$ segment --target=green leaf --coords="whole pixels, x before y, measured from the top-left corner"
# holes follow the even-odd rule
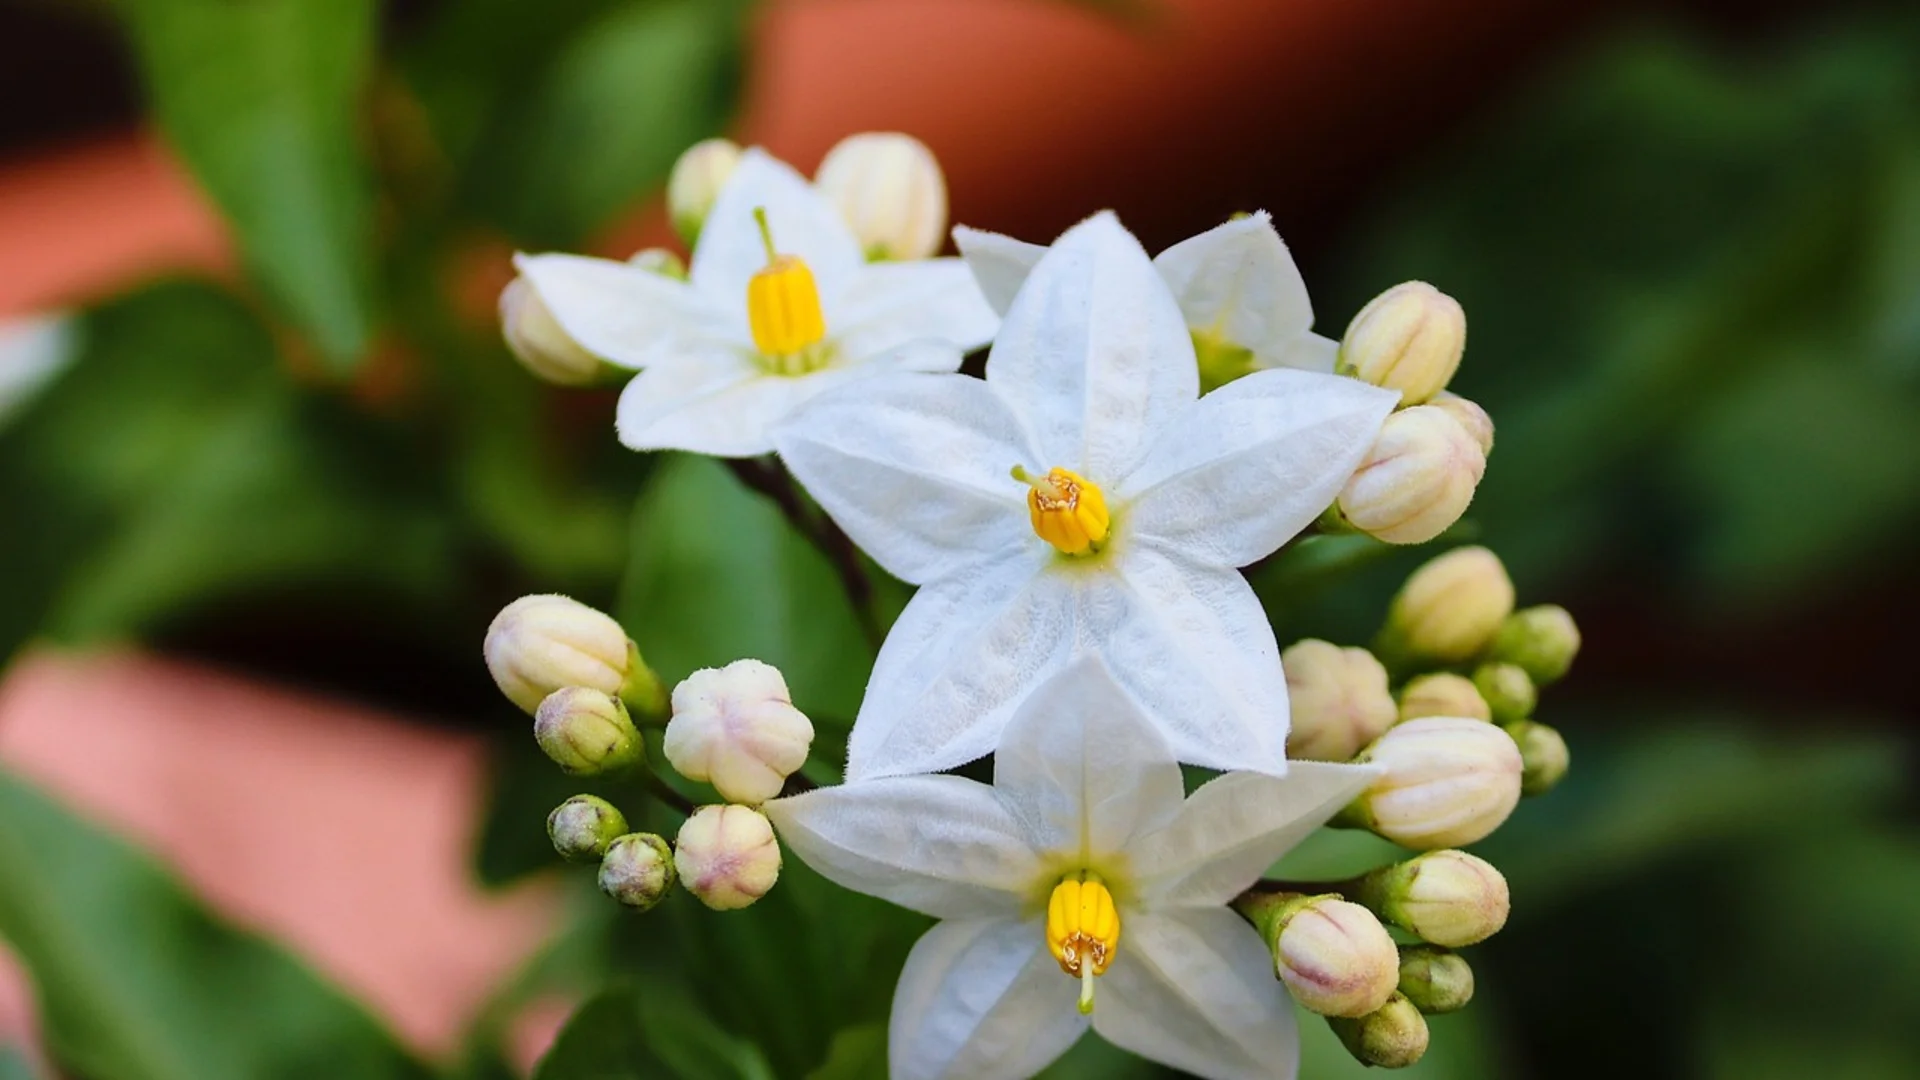
[[[702,1010],[671,988],[650,984],[645,987],[620,987],[605,991],[577,1010],[537,1068],[533,1080],[669,1080],[773,1080],[773,1075],[753,1047],[719,1028]]]
[[[373,217],[370,179],[359,148],[358,115],[373,50],[375,4],[368,0],[118,0],[159,121],[173,146],[231,223],[244,256],[265,286],[338,369],[350,368],[366,348],[372,331]]]
[[[312,1080],[348,1076],[361,1080],[408,1080],[429,1075],[369,1015],[277,948],[210,915],[164,871],[127,845],[81,821],[14,776],[0,775],[0,928],[37,983],[49,1053],[64,1071],[98,1080]]]

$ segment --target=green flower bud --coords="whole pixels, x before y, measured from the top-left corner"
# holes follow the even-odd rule
[[[1487,703],[1496,723],[1506,724],[1525,719],[1531,715],[1537,703],[1537,692],[1533,682],[1524,669],[1515,664],[1494,662],[1480,665],[1475,671],[1473,679],[1476,688]]]
[[[665,712],[666,693],[656,674],[647,666],[619,623],[604,613],[561,595],[530,595],[506,605],[489,626],[484,647],[485,661],[497,685],[508,698],[531,715],[550,694],[567,687],[585,687],[621,697],[647,716]]]
[[[628,831],[623,813],[607,801],[594,795],[582,794],[568,799],[553,810],[547,820],[548,834],[557,852],[566,860],[578,862],[593,861],[604,856],[613,840]]]
[[[1519,747],[1523,764],[1522,793],[1527,796],[1537,796],[1550,790],[1560,782],[1570,766],[1570,752],[1562,736],[1554,728],[1532,721],[1524,720],[1505,725],[1504,729]]]
[[[1364,460],[1339,494],[1335,507],[1347,525],[1392,544],[1417,544],[1432,540],[1458,521],[1470,503],[1485,470],[1486,456],[1472,436],[1446,412],[1431,406],[1413,406],[1390,415]]]
[[[868,132],[847,136],[829,151],[816,172],[815,186],[837,206],[871,260],[920,260],[936,255],[946,241],[948,201],[944,178],[936,158],[924,143],[904,133]]]
[[[644,758],[644,743],[619,699],[587,687],[566,687],[548,696],[535,712],[534,735],[541,748],[564,771],[573,775],[591,776],[635,766]]]
[[[601,864],[598,880],[601,890],[621,904],[643,912],[653,907],[670,892],[677,878],[675,862],[666,841],[658,835],[647,833],[631,833],[617,838],[609,845]]]
[[[1447,385],[1459,366],[1466,343],[1466,318],[1457,301],[1424,282],[1413,281],[1394,286],[1373,299],[1355,316],[1343,336],[1336,362],[1336,373],[1401,392],[1403,407],[1425,403]]]
[[[681,880],[704,904],[715,910],[733,910],[751,905],[774,886],[781,868],[781,855],[770,821],[757,810],[744,806],[712,805],[699,808],[683,825],[676,838],[674,861]]]
[[[684,281],[688,276],[688,270],[684,261],[675,251],[662,247],[650,247],[638,251],[627,260],[630,265],[667,278]]]
[[[546,382],[563,386],[588,386],[596,384],[613,369],[567,334],[530,282],[517,276],[502,292],[498,303],[503,337],[510,351],[529,372]]]
[[[1366,1065],[1387,1068],[1403,1068],[1417,1063],[1426,1051],[1429,1041],[1428,1026],[1420,1011],[1405,995],[1396,992],[1380,1010],[1357,1019],[1329,1018],[1329,1024],[1355,1059]]]
[[[1559,679],[1567,672],[1581,645],[1581,635],[1570,614],[1559,605],[1541,605],[1517,611],[1504,622],[1489,651],[1489,659],[1515,664],[1524,670],[1537,686],[1545,686]]]
[[[674,229],[690,247],[696,244],[706,219],[724,186],[740,163],[744,152],[738,145],[724,138],[711,138],[695,144],[682,153],[673,166],[668,180],[667,199],[669,215]]]
[[[1358,881],[1353,891],[1360,902],[1384,919],[1432,944],[1453,948],[1476,944],[1498,932],[1505,925],[1511,907],[1507,881],[1489,862],[1459,850],[1439,850],[1370,872]]]
[[[1399,964],[1397,949],[1380,921],[1363,907],[1334,895],[1310,896],[1287,893],[1253,893],[1242,897],[1235,905],[1253,923],[1274,955],[1276,974],[1300,1005],[1321,1015],[1356,1017],[1371,1013],[1385,1003],[1397,985]]]
[[[1288,758],[1336,762],[1349,761],[1358,750],[1394,725],[1398,715],[1384,667],[1366,649],[1341,647],[1310,638],[1286,648],[1280,659],[1288,686],[1291,727],[1287,742]]]
[[[1472,436],[1485,455],[1490,456],[1494,443],[1494,425],[1486,411],[1475,402],[1448,391],[1443,391],[1435,396],[1428,404],[1447,412]]]
[[[1472,969],[1465,959],[1448,950],[1431,946],[1416,946],[1401,950],[1399,991],[1424,1014],[1438,1014],[1456,1011],[1466,1006],[1471,1000],[1475,986]]]
[[[1427,562],[1409,577],[1391,603],[1379,648],[1396,657],[1447,664],[1468,661],[1488,646],[1514,607],[1514,587],[1498,557],[1482,546],[1459,547]]]
[[[1389,730],[1354,759],[1384,767],[1385,773],[1334,819],[1337,826],[1365,828],[1406,847],[1423,850],[1462,846],[1484,838],[1506,820],[1519,800],[1522,764],[1515,742],[1497,727],[1474,719],[1433,717],[1405,722]]]
[[[1462,717],[1486,721],[1491,721],[1491,711],[1472,681],[1461,675],[1441,672],[1420,676],[1409,681],[1401,692],[1398,714],[1401,721],[1432,717]]]

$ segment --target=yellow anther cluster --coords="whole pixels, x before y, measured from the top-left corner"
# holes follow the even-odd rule
[[[1012,473],[1015,478],[1029,485],[1028,501],[1032,526],[1036,534],[1064,554],[1077,557],[1098,551],[1111,532],[1111,519],[1102,491],[1097,485],[1073,472],[1056,466],[1043,477],[1035,477],[1016,465]]]
[[[824,340],[826,331],[817,285],[807,264],[797,256],[777,254],[764,211],[755,210],[768,256],[768,264],[749,280],[747,296],[749,324],[756,348],[765,356],[780,358],[799,355]]]
[[[1049,950],[1064,972],[1082,980],[1081,1012],[1090,1012],[1093,1004],[1093,977],[1104,974],[1116,953],[1120,934],[1120,920],[1111,891],[1093,874],[1064,878],[1054,889],[1049,899],[1046,931]]]

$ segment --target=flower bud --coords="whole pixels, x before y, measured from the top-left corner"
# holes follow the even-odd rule
[[[1541,795],[1555,787],[1565,775],[1570,765],[1570,753],[1564,739],[1556,729],[1529,719],[1505,725],[1503,729],[1512,737],[1519,748],[1523,764],[1522,793],[1527,796]]]
[[[535,714],[534,736],[543,751],[568,774],[588,776],[619,770],[639,763],[644,758],[644,743],[621,700],[589,687],[565,687],[544,698]]]
[[[732,802],[756,805],[778,795],[787,777],[805,763],[814,733],[810,720],[791,704],[789,691],[780,670],[757,660],[741,659],[720,669],[704,669],[693,673],[672,691],[672,716],[664,736],[664,752],[674,768],[689,779],[711,782],[722,797]]]
[[[1464,717],[1485,721],[1491,721],[1490,708],[1471,680],[1458,674],[1442,672],[1423,675],[1410,680],[1402,690],[1399,703],[1399,720],[1404,721],[1435,716]]]
[[[1525,719],[1531,715],[1537,703],[1537,692],[1532,681],[1523,669],[1511,663],[1485,663],[1476,668],[1473,678],[1474,684],[1487,704],[1496,723],[1505,724]]]
[[[1360,879],[1354,892],[1360,902],[1383,919],[1433,944],[1454,948],[1480,943],[1500,930],[1506,922],[1511,904],[1507,882],[1497,869],[1483,859],[1458,850],[1438,850],[1373,871]]]
[[[733,910],[751,905],[775,885],[781,866],[781,854],[769,820],[757,810],[744,806],[712,805],[699,808],[682,826],[676,839],[674,862],[681,880],[704,904],[715,910]]]
[[[1465,959],[1446,949],[1430,946],[1414,946],[1402,950],[1398,990],[1424,1014],[1440,1014],[1460,1010],[1471,1001],[1475,987],[1472,969]]]
[[[1352,1055],[1365,1065],[1387,1068],[1403,1068],[1417,1063],[1425,1053],[1429,1042],[1429,1027],[1418,1009],[1405,995],[1396,992],[1381,1009],[1357,1019],[1329,1018],[1329,1024]]]
[[[695,245],[706,220],[720,192],[739,165],[743,152],[738,145],[724,138],[709,138],[685,150],[674,164],[669,177],[667,191],[668,212],[674,229],[689,246]]]
[[[1470,502],[1485,470],[1486,455],[1468,432],[1446,412],[1431,406],[1412,406],[1389,416],[1362,464],[1341,491],[1335,507],[1349,526],[1392,544],[1415,544],[1434,539],[1460,519]]]
[[[677,878],[675,860],[665,840],[652,833],[632,833],[616,838],[609,847],[601,863],[598,880],[600,888],[610,897],[624,905],[643,912],[653,907],[670,892]]]
[[[1280,660],[1287,680],[1291,727],[1286,746],[1288,758],[1341,762],[1350,760],[1356,752],[1395,724],[1398,712],[1388,687],[1387,671],[1372,654],[1361,648],[1342,648],[1321,640],[1307,639],[1286,648]]]
[[[1459,366],[1466,343],[1466,318],[1457,301],[1424,282],[1413,281],[1394,286],[1373,299],[1353,318],[1342,340],[1336,363],[1337,373],[1402,393],[1402,406],[1413,406],[1426,402],[1445,387]]]
[[[1490,456],[1494,443],[1495,430],[1490,415],[1477,403],[1448,391],[1442,391],[1427,403],[1451,415],[1481,447],[1484,454]]]
[[[1321,1015],[1359,1017],[1380,1008],[1394,991],[1398,979],[1399,957],[1392,939],[1376,917],[1363,907],[1334,895],[1308,896],[1291,893],[1255,893],[1244,896],[1236,905],[1243,915],[1251,920],[1274,954],[1276,974],[1300,1005]]]
[[[675,252],[665,247],[650,247],[638,251],[627,260],[630,265],[660,276],[683,281],[688,278],[688,270],[684,260]]]
[[[1446,664],[1463,662],[1474,657],[1490,643],[1513,608],[1514,587],[1498,557],[1482,546],[1458,547],[1423,564],[1403,585],[1391,604],[1379,647],[1394,655]]]
[[[614,839],[627,832],[628,826],[623,814],[609,802],[594,795],[582,794],[568,799],[553,810],[547,820],[548,834],[557,852],[568,861],[584,862],[601,859]]]
[[[531,715],[549,695],[564,687],[587,687],[624,698],[647,715],[664,711],[664,690],[618,622],[603,613],[562,595],[526,595],[505,607],[490,624],[483,649],[487,665],[502,693]]]
[[[931,257],[941,249],[946,233],[948,202],[943,174],[932,152],[920,141],[906,134],[872,132],[851,135],[834,146],[822,161],[814,181],[819,190],[836,205],[860,241],[870,260],[913,260]]]
[[[566,333],[531,283],[517,276],[502,292],[499,299],[499,310],[504,340],[512,353],[528,371],[544,381],[561,386],[588,386],[598,382],[609,367]]]
[[[1383,766],[1386,772],[1336,818],[1336,824],[1365,828],[1406,847],[1422,850],[1460,846],[1482,839],[1504,822],[1519,800],[1522,764],[1517,746],[1501,729],[1475,719],[1435,717],[1413,720],[1394,727],[1359,754],[1355,761]]]
[[[1570,614],[1559,605],[1540,605],[1515,612],[1503,623],[1489,651],[1489,658],[1514,664],[1523,669],[1537,686],[1544,686],[1561,678],[1570,667],[1581,645],[1581,635]]]

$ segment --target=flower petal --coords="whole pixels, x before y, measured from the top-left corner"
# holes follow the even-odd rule
[[[1121,485],[1114,498],[1127,504],[1126,526],[1133,541],[1178,551],[1196,561],[1219,567],[1242,567],[1272,552],[1307,526],[1330,505],[1361,462],[1397,400],[1397,394],[1345,378],[1294,371],[1262,371],[1239,379],[1196,401],[1164,431],[1141,468]]]
[[[867,265],[853,279],[835,314],[839,324],[830,330],[842,350],[860,357],[885,350],[907,341],[924,338],[943,339],[968,352],[988,344],[999,326],[999,316],[990,308],[963,262],[952,257],[904,262],[887,262]]]
[[[1300,370],[1324,374],[1333,374],[1335,368],[1340,341],[1312,332],[1307,332],[1292,340],[1267,366]]]
[[[1142,902],[1154,907],[1223,905],[1251,885],[1281,857],[1363,791],[1382,771],[1374,766],[1294,761],[1283,778],[1248,772],[1229,772],[1204,784],[1188,798],[1175,819],[1164,828],[1137,840],[1129,850]]]
[[[952,231],[955,242],[986,300],[999,315],[1005,316],[1020,287],[1048,249],[1044,246],[1033,244],[997,233],[957,225]]]
[[[1062,575],[1042,572],[1054,552],[1028,549],[973,563],[923,586],[899,617],[882,646],[849,741],[847,781],[947,769],[993,752],[1008,718],[1033,687],[1064,666],[1073,653],[1073,589]]]
[[[1044,924],[1037,920],[950,920],[933,927],[912,949],[896,989],[889,1026],[889,1076],[895,1080],[1026,1080],[1066,1051],[1086,1031],[1089,1021],[1076,1010],[1077,982],[1063,974],[1044,946]]]
[[[613,363],[636,370],[671,354],[680,340],[727,334],[728,319],[704,296],[681,281],[612,260],[565,254],[527,255],[516,255],[515,268],[527,279],[567,334],[589,351]],[[743,341],[746,326],[739,326]]]
[[[967,376],[898,374],[877,377],[858,386],[811,401],[776,432],[775,443],[795,477],[861,548],[892,575],[916,585],[992,555],[1036,547],[1025,507],[1025,489],[1007,470],[1031,457],[1026,435],[1013,413],[985,382]]]
[[[1155,258],[1154,263],[1174,293],[1187,324],[1193,331],[1213,331],[1229,342],[1252,351],[1259,366],[1274,366],[1291,343],[1310,329],[1314,320],[1304,280],[1265,210],[1236,219],[1174,245]]]
[[[1110,483],[1130,473],[1162,427],[1198,396],[1198,373],[1192,340],[1172,296],[1137,241],[1110,212],[1100,213],[1069,230],[1047,251],[1011,305],[986,366],[987,379],[1025,421],[1045,467],[1066,466],[1100,483]]]
[[[717,303],[738,307],[744,320],[746,290],[750,278],[767,264],[767,253],[753,211],[764,207],[777,251],[799,257],[808,264],[826,306],[830,328],[834,321],[833,299],[843,294],[865,262],[860,244],[835,207],[812,187],[797,171],[758,148],[750,148],[720,192],[702,230],[691,261],[690,278],[693,285]]]
[[[1150,913],[1128,913],[1121,949],[1096,991],[1093,1026],[1100,1035],[1125,1050],[1210,1080],[1289,1080],[1297,1074],[1299,1053],[1297,1029],[1291,1001],[1274,974],[1271,958],[1256,930],[1223,906]]]
[[[826,788],[768,802],[762,807],[789,848],[812,868],[843,887],[941,918],[1015,916],[1041,869],[1018,817],[990,786],[946,774],[886,778]]]
[[[1084,655],[1034,690],[1008,722],[995,754],[994,785],[1026,823],[1035,846],[1045,853],[1066,854],[1084,863],[1122,852],[1136,835],[1160,828],[1178,815],[1184,794],[1181,770],[1166,742],[1097,656]]]

